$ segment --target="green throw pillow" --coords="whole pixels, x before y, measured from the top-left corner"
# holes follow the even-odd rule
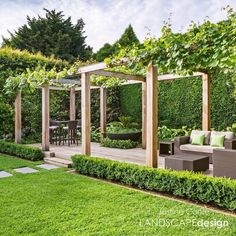
[[[204,134],[199,134],[201,135],[195,135],[193,136],[191,144],[194,145],[203,145],[204,144],[205,136]]]
[[[213,136],[211,139],[211,141],[210,145],[213,147],[224,147],[224,143],[225,137],[224,135],[215,135],[217,136]]]

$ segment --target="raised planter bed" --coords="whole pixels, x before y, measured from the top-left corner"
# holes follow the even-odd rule
[[[142,132],[140,131],[136,131],[138,132],[126,133],[107,133],[107,137],[112,140],[127,140],[138,141],[140,138],[142,134]]]

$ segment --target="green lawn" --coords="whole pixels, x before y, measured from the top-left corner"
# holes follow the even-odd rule
[[[42,162],[43,161],[33,162],[29,161],[14,157],[12,157],[5,155],[0,155],[0,170],[6,170],[12,172],[12,169],[28,166],[29,167],[33,167],[38,164],[41,164]]]
[[[195,206],[154,196],[95,180],[75,174],[66,173],[64,169],[56,169],[58,170],[44,171],[26,175],[18,174],[8,178],[0,179],[0,235],[66,235],[158,235],[236,235],[236,218],[217,213]],[[23,165],[32,166],[32,162],[15,159],[8,157],[0,156],[0,169],[8,169]],[[219,228],[211,226],[209,227],[195,226],[196,222],[200,224],[204,221],[215,221],[220,227],[220,222],[227,221],[229,226]],[[167,225],[173,219],[172,226]],[[165,220],[166,226],[163,226]]]

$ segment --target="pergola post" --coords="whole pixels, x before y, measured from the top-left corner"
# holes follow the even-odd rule
[[[158,147],[157,143],[158,143],[157,133],[158,129],[157,130],[158,117],[157,112],[158,114],[158,108],[157,104],[158,104],[157,82],[157,69],[154,65],[150,64],[148,67],[147,72],[146,82],[147,88],[147,102],[146,106],[147,112],[147,127],[146,154],[146,164],[147,166],[156,168],[158,165]]]
[[[18,91],[17,96],[16,94],[15,105],[15,143],[21,143],[22,129],[21,111],[21,91]]]
[[[203,73],[202,76],[202,111],[202,128],[205,132],[206,131],[210,130],[211,127],[210,122],[210,80],[208,74]]]
[[[146,147],[146,135],[147,137],[146,129],[146,125],[147,119],[146,121],[147,111],[146,107],[147,103],[147,86],[146,82],[142,82],[142,148],[145,149]]]
[[[86,155],[90,155],[91,153],[90,133],[91,112],[90,109],[90,77],[89,73],[82,73],[81,78],[81,103],[82,127],[82,154]]]
[[[70,120],[75,120],[76,118],[76,111],[75,96],[75,88],[71,88],[70,91]]]
[[[42,150],[45,151],[49,151],[49,87],[50,86],[46,85],[42,88]]]
[[[107,93],[107,89],[103,87],[101,87],[100,90],[100,123],[101,133],[101,137],[102,139],[105,138],[106,134],[106,118],[107,120],[106,111],[106,105]]]

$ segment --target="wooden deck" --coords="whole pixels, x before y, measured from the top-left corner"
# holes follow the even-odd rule
[[[96,157],[100,157],[118,161],[141,165],[146,165],[145,154],[146,156],[146,150],[142,149],[143,148],[125,149],[127,150],[121,149],[109,148],[103,147],[98,143],[91,143],[91,152],[92,150],[91,156]],[[50,146],[50,150],[49,152],[45,152],[46,157],[55,156],[54,158],[61,159],[69,161],[71,161],[71,156],[76,154],[80,154],[81,152],[81,145],[76,146],[76,145],[67,146],[51,145]],[[158,161],[158,168],[164,168],[164,163],[165,157],[159,156]],[[211,175],[212,177],[212,165],[210,165],[210,169],[206,172],[204,173],[207,175]],[[31,146],[41,147],[41,144],[34,144]]]

